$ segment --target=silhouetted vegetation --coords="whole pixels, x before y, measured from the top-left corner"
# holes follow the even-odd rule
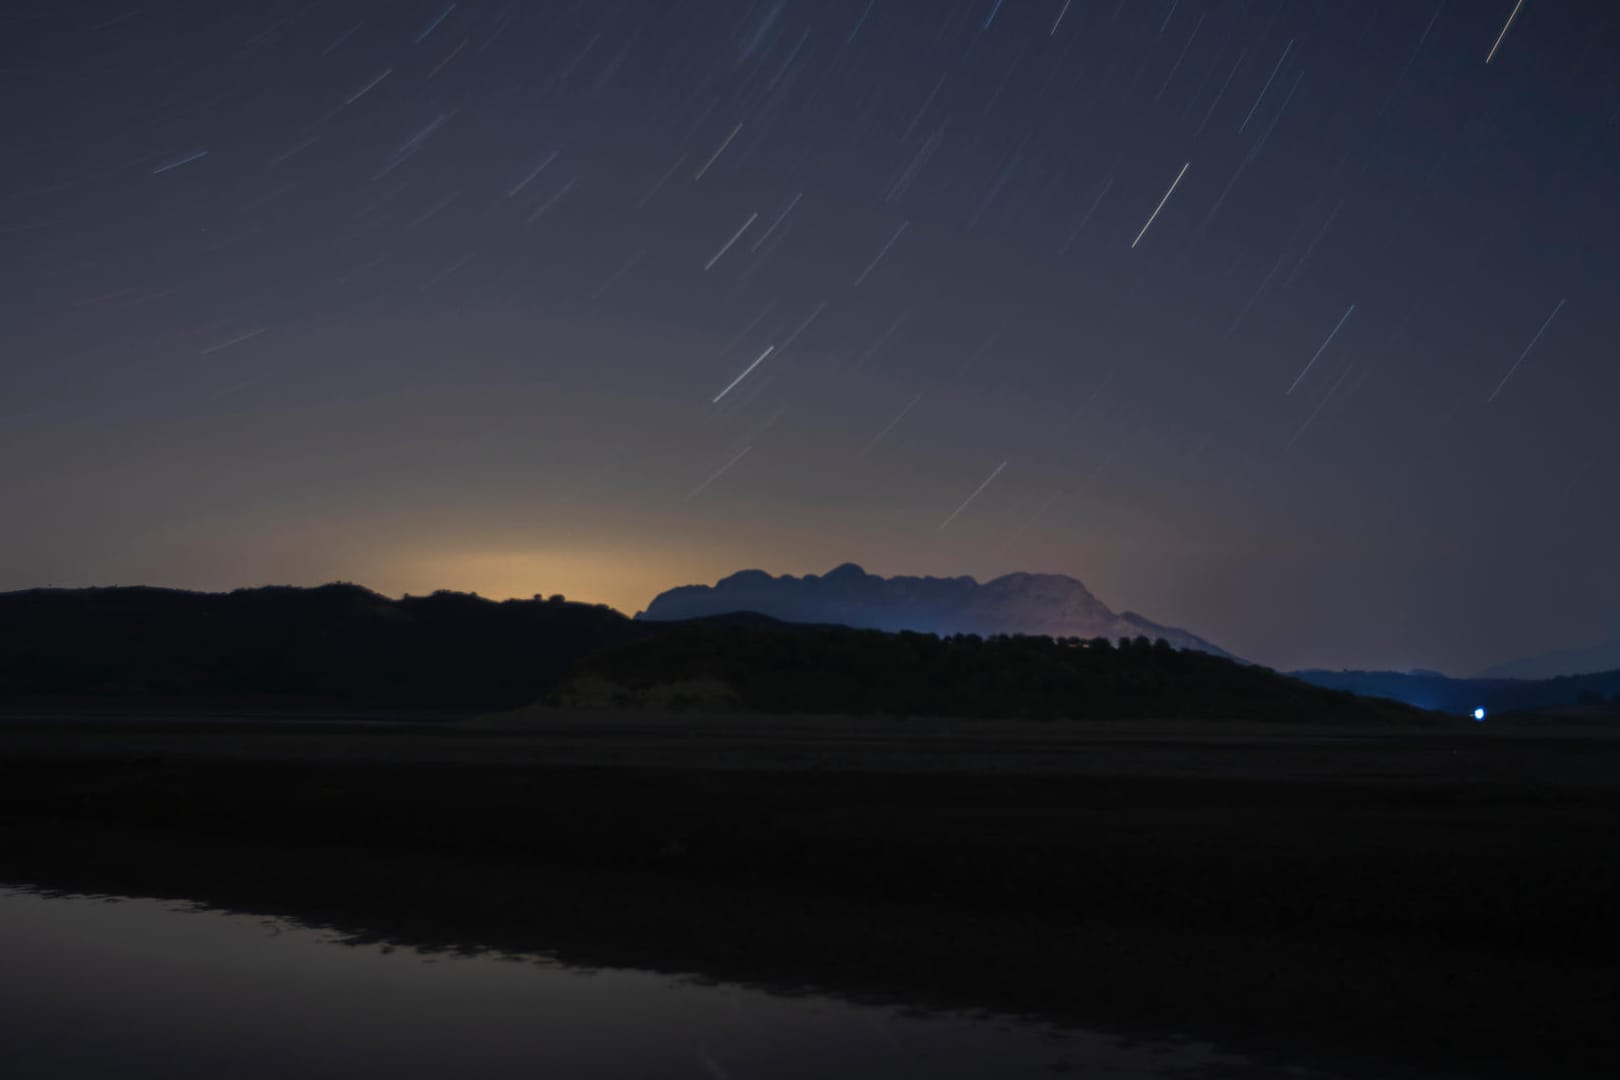
[[[639,623],[605,607],[566,602],[561,596],[499,602],[450,591],[394,600],[350,584],[313,588],[269,587],[214,594],[142,587],[0,593],[0,705],[141,709],[302,709],[487,712],[517,709],[543,699],[636,707],[727,706],[764,712],[857,713],[1044,718],[1194,718],[1329,722],[1418,720],[1418,711],[1310,686],[1265,670],[1141,637],[1113,644],[1106,639],[954,636],[787,624],[748,614],[676,623]]]
[[[1330,722],[1421,722],[1426,714],[1402,705],[1313,687],[1268,670],[1138,637],[1113,644],[1106,639],[951,636],[735,621],[696,621],[585,661],[580,676],[557,696],[558,701],[577,705],[594,695],[596,704],[633,707],[654,702],[682,705],[679,687],[694,688],[687,704],[708,708],[721,705],[768,713],[840,713],[1035,718],[1184,718]]]
[[[449,591],[394,600],[355,585],[333,584],[317,588],[266,587],[213,594],[154,588],[41,589],[0,595],[0,704],[173,708],[244,707],[477,711],[516,708],[547,692],[587,654],[648,632],[613,609],[553,599],[497,602]]]

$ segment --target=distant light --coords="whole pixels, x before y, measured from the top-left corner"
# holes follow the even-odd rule
[[[1482,722],[1486,716],[1486,710],[1482,707],[1478,707],[1473,710],[1473,717],[1476,722]]]

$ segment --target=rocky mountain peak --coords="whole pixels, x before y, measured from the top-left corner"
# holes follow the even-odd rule
[[[791,622],[828,623],[892,631],[911,630],[944,634],[1038,634],[1086,637],[1164,637],[1176,646],[1228,656],[1223,650],[1184,630],[1162,626],[1133,613],[1115,613],[1076,578],[1058,574],[1018,572],[1001,576],[982,584],[970,576],[949,578],[873,575],[854,563],[843,563],[823,575],[773,576],[757,568],[736,572],[712,586],[682,586],[659,594],[637,618],[645,620],[676,620],[750,611]]]

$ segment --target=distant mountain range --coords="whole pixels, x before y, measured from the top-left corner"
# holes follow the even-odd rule
[[[1075,578],[1053,574],[1013,573],[982,583],[969,576],[947,578],[873,575],[848,562],[823,575],[773,576],[757,569],[738,572],[712,586],[688,585],[662,592],[636,618],[641,621],[683,620],[748,611],[795,623],[835,624],[862,629],[977,635],[1016,634],[1108,639],[1163,638],[1175,647],[1236,659],[1219,647],[1187,631],[1159,624],[1133,612],[1114,612]]]
[[[1594,700],[1613,701],[1620,693],[1620,669],[1545,679],[1480,678],[1458,679],[1427,671],[1408,672],[1303,670],[1290,673],[1296,678],[1321,688],[1347,691],[1363,696],[1389,698],[1422,708],[1462,716],[1484,707],[1488,714],[1571,706]]]
[[[1489,713],[1556,709],[1620,702],[1620,638],[1590,648],[1563,650],[1496,665],[1471,678],[1452,678],[1437,672],[1421,670],[1406,671],[1303,670],[1290,673],[1297,678],[1320,687],[1397,700],[1423,708],[1464,716],[1481,707]]]
[[[1163,638],[1173,646],[1236,659],[1217,646],[1186,630],[1161,625],[1133,612],[1114,612],[1075,578],[1052,574],[1013,573],[982,583],[966,576],[947,578],[873,575],[854,564],[844,564],[824,575],[774,576],[759,570],[743,570],[712,585],[683,586],[660,593],[636,619],[641,622],[685,620],[749,612],[792,623],[833,624],[863,629],[980,635],[1015,634],[1110,639]],[[1496,668],[1477,679],[1459,679],[1428,671],[1295,671],[1292,676],[1315,686],[1393,700],[1454,715],[1467,715],[1481,707],[1493,713],[1571,706],[1594,698],[1609,701],[1620,695],[1620,642],[1592,649],[1558,653]]]
[[[1496,665],[1481,672],[1476,678],[1547,679],[1620,669],[1620,636],[1592,647],[1556,651]]]

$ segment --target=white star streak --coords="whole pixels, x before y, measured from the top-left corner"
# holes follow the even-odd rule
[[[817,306],[796,329],[792,331],[781,344],[780,349],[784,351],[809,327],[828,305],[826,301],[822,301]]]
[[[740,122],[730,133],[710,157],[696,173],[693,178],[694,182],[701,179],[720,156],[739,132],[743,126]]]
[[[345,100],[345,105],[352,105],[391,74],[392,69],[388,68]]]
[[[313,136],[301,142],[290,149],[270,159],[268,163],[272,167],[278,165],[311,146],[316,140]]]
[[[180,158],[176,159],[152,169],[152,175],[158,175],[200,159],[208,154],[207,149],[199,149]]]
[[[420,44],[431,35],[456,7],[456,3],[451,3],[416,36],[414,43]]]
[[[1070,6],[1072,0],[1065,0],[1055,19],[1048,36],[1053,36]]]
[[[1168,200],[1190,165],[1190,162],[1185,164],[1141,230],[1131,244],[1131,248],[1135,248],[1143,237]]]
[[[1160,100],[1175,76],[1197,36],[1205,20],[1207,13],[1201,13],[1193,31],[1184,45],[1182,50],[1154,99],[1155,101]]]
[[[1491,63],[1494,57],[1523,4],[1524,0],[1518,0],[1493,45],[1486,58],[1486,64]]]
[[[719,249],[704,266],[705,271],[710,270],[736,242],[758,217],[758,213],[754,211],[736,231]]]
[[[574,187],[578,178],[570,178],[557,192],[556,192],[536,209],[526,220],[526,224],[532,224],[546,213]]]
[[[868,4],[846,39],[846,45],[851,44],[864,24],[876,0],[868,0]]]
[[[507,190],[506,195],[509,198],[519,193],[534,179],[556,159],[558,152],[554,151],[547,155],[545,159],[531,170],[519,181]]]
[[[687,494],[686,499],[690,500],[694,498],[717,480],[741,460],[751,449],[751,445],[746,447],[712,474],[700,484]]]
[[[862,273],[854,281],[851,287],[858,287],[873,271],[892,247],[909,225],[909,220],[903,222]]]
[[[718,355],[723,356],[727,354],[741,342],[765,317],[776,305],[778,301],[772,298],[759,313],[720,350]]]
[[[686,159],[686,155],[682,152],[673,164],[638,201],[637,206],[644,206],[662,187]]]
[[[757,239],[749,250],[756,253],[769,237],[786,218],[796,206],[805,194],[801,191],[795,195],[762,235]]]
[[[1194,135],[1199,135],[1207,125],[1211,116],[1223,98],[1237,71],[1246,57],[1246,46],[1240,52],[1231,71],[1212,101]]]
[[[1529,354],[1566,302],[1566,298],[1560,300],[1541,327],[1527,345],[1517,360],[1487,400],[1487,404],[1494,401],[1498,395]]]
[[[767,347],[751,364],[718,394],[712,400],[711,404],[717,404],[765,359],[775,350],[775,345],[767,346]]]
[[[1296,431],[1289,441],[1285,449],[1290,449],[1294,444],[1314,422],[1334,396],[1349,374],[1354,370],[1353,366],[1346,369],[1335,382],[1326,395],[1307,419]]]
[[[1285,396],[1290,395],[1305,377],[1323,353],[1355,309],[1357,305],[1351,304],[1347,310],[1316,352],[1285,393]]]
[[[455,48],[428,73],[427,78],[432,79],[460,53],[466,46],[469,42],[469,39],[464,39]]]
[[[1111,188],[1114,182],[1114,177],[1112,173],[1105,178],[1101,187],[1087,211],[1069,235],[1059,253],[1066,253],[1075,240],[1091,219],[1103,198]]]
[[[859,454],[863,456],[874,447],[902,421],[922,398],[924,392],[918,392],[902,409],[898,414],[863,447]]]
[[[939,529],[943,530],[975,500],[997,477],[1008,465],[1008,461],[1004,461],[991,472],[991,474],[940,524]]]
[[[222,342],[209,346],[200,350],[198,355],[206,355],[226,348],[261,335],[267,331],[263,328],[256,328]]]
[[[1244,131],[1275,78],[1292,47],[1294,40],[1290,39],[1272,72],[1238,130],[1240,134]]]

